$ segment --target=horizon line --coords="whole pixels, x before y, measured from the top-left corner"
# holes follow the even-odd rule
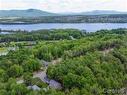
[[[79,13],[86,12],[99,11],[108,11],[121,12],[127,12],[127,11],[115,10],[108,10],[110,9],[102,10],[97,9],[99,10],[91,10],[79,12],[75,11],[75,12],[74,11],[66,12],[56,12],[48,11],[36,8],[29,8],[17,9],[13,8],[15,9],[0,9],[0,11],[6,11],[19,10],[19,11],[22,10],[30,10],[30,9],[43,11],[48,12],[54,13]]]

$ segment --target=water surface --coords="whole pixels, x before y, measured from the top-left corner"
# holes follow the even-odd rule
[[[39,24],[11,24],[13,25],[7,24],[3,24],[5,25],[0,24],[0,28],[3,30],[20,30],[18,29],[22,30],[26,30],[29,31],[43,29],[61,29],[72,28],[76,29],[85,30],[88,32],[94,32],[98,30],[105,29],[112,29],[123,28],[127,28],[127,23],[41,23]]]

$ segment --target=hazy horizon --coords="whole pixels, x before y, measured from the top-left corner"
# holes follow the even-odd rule
[[[87,12],[100,11],[108,11],[121,12],[127,12],[127,11],[123,11],[113,10],[92,10],[79,12],[53,12],[40,9],[29,8],[27,9],[28,8],[24,9],[3,9],[2,11],[6,10],[5,11],[17,10],[21,11],[19,10],[30,10],[30,9],[39,10],[51,13],[58,13],[63,14],[66,13],[64,14],[68,13],[66,14],[71,13],[82,13]],[[0,10],[1,12],[1,8]]]
[[[65,13],[65,12],[69,13],[69,12],[73,13],[80,12],[84,12],[96,10],[104,10],[109,11],[107,10],[114,11],[118,11],[127,12],[127,0],[71,0],[73,1],[67,0],[37,0],[39,1],[35,0],[12,0],[14,1],[8,0],[0,0],[0,10],[16,10],[33,9],[37,9],[50,12],[57,13]]]

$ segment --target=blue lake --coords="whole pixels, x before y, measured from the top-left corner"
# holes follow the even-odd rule
[[[0,24],[0,29],[5,30],[20,30],[18,29],[22,30],[26,30],[29,31],[43,29],[61,29],[72,28],[76,29],[85,30],[88,32],[94,32],[98,30],[105,29],[112,29],[123,28],[127,28],[127,23],[41,23],[39,24],[11,24],[13,25],[7,24]]]

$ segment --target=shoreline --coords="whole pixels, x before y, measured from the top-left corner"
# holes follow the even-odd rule
[[[12,23],[14,22],[10,23],[6,22],[8,23],[1,23],[0,21],[0,25],[28,25],[41,24],[86,24],[84,23],[89,24],[105,24],[103,23],[108,24],[122,24],[120,23],[126,24],[127,22],[42,22],[38,23],[40,22],[36,23],[25,23],[27,22],[21,23],[14,23],[16,22]]]

